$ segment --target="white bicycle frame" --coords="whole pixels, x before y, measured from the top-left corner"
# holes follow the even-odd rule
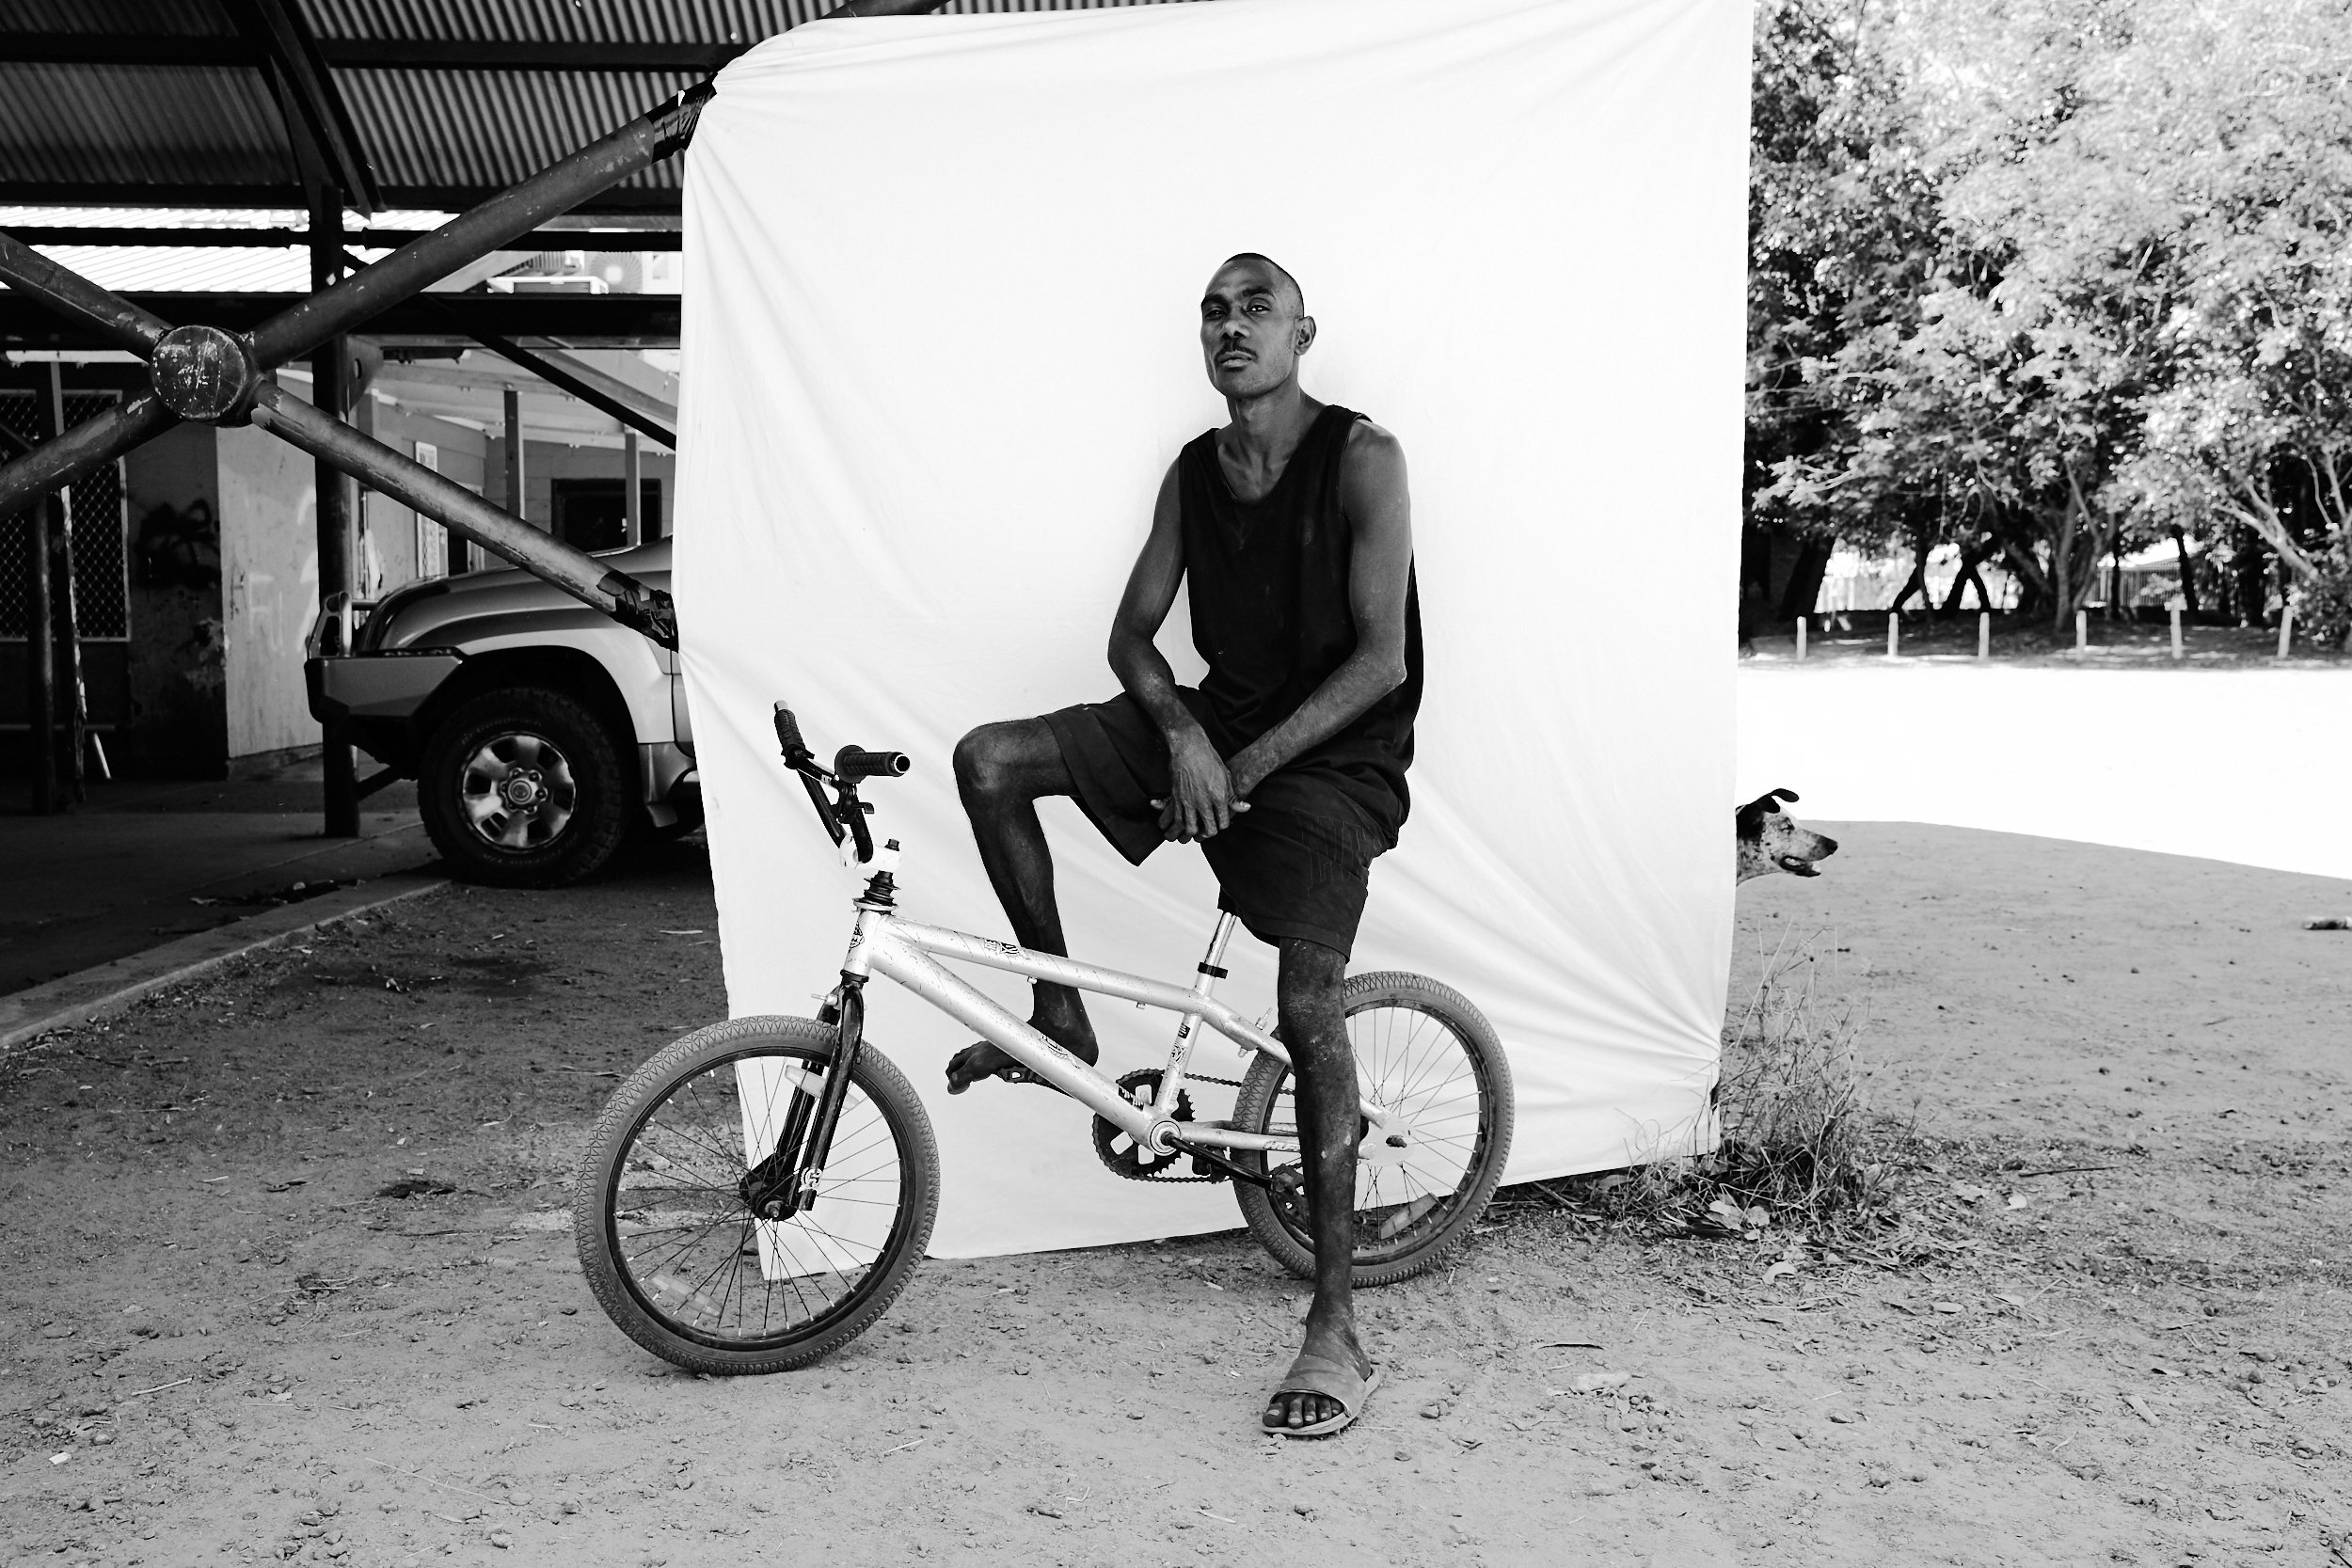
[[[896,981],[982,1036],[1029,1069],[1158,1154],[1172,1153],[1179,1138],[1197,1146],[1269,1153],[1296,1153],[1298,1138],[1249,1132],[1212,1123],[1173,1119],[1189,1059],[1203,1024],[1243,1047],[1261,1052],[1288,1066],[1291,1060],[1279,1041],[1213,995],[1236,918],[1221,913],[1195,982],[1189,989],[906,919],[891,909],[860,898],[857,921],[841,972],[860,978],[878,974]],[[1178,1013],[1180,1022],[1154,1101],[1148,1107],[1129,1102],[1111,1080],[936,961],[944,957]],[[1361,1151],[1386,1150],[1393,1114],[1365,1095],[1359,1109],[1370,1125]]]

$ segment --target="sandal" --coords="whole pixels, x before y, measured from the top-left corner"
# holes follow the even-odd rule
[[[1293,1438],[1327,1435],[1337,1433],[1353,1424],[1382,1380],[1383,1367],[1375,1363],[1368,1376],[1359,1377],[1350,1363],[1303,1352],[1270,1398],[1276,1400],[1286,1394],[1313,1393],[1334,1401],[1342,1406],[1340,1415],[1301,1428],[1265,1423],[1262,1418],[1262,1432]]]

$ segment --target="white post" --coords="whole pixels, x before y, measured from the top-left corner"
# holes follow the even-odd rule
[[[2177,602],[2169,606],[2171,657],[2177,661],[2185,658],[2183,620],[2184,607]]]
[[[2087,655],[2088,638],[2088,613],[2086,610],[2078,610],[2076,617],[2076,631],[2075,653],[2079,658]]]
[[[1978,657],[1980,660],[1989,658],[1992,626],[1993,617],[1990,611],[1980,611],[1978,645]]]
[[[2277,657],[2280,659],[2290,657],[2294,608],[2290,603],[2282,606],[2277,650]]]
[[[1799,616],[1796,622],[1796,659],[1803,662],[1807,657],[1809,616]]]
[[[1887,637],[1886,655],[1891,658],[1899,657],[1899,611],[1890,611],[1887,620]]]

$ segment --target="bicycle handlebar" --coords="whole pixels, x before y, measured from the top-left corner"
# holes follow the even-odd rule
[[[813,760],[813,754],[802,736],[795,716],[784,702],[776,702],[773,711],[774,728],[786,763],[797,769],[805,762]]]
[[[836,755],[834,764],[834,774],[847,781],[871,777],[901,777],[911,769],[911,758],[899,752],[871,752],[845,745]]]
[[[836,847],[847,837],[854,839],[859,863],[871,863],[876,855],[865,815],[872,809],[857,799],[857,784],[862,779],[901,777],[911,770],[911,758],[899,752],[871,752],[849,745],[837,752],[832,770],[818,763],[801,733],[796,717],[783,702],[774,704],[773,725],[786,764],[798,773],[821,824]],[[834,800],[826,800],[826,784],[834,786]]]

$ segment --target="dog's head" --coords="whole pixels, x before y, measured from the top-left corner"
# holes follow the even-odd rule
[[[1782,802],[1798,800],[1796,792],[1775,788],[1737,809],[1736,828],[1738,880],[1742,881],[1779,871],[1808,878],[1819,875],[1817,863],[1836,852],[1836,841],[1798,825],[1780,809]]]

